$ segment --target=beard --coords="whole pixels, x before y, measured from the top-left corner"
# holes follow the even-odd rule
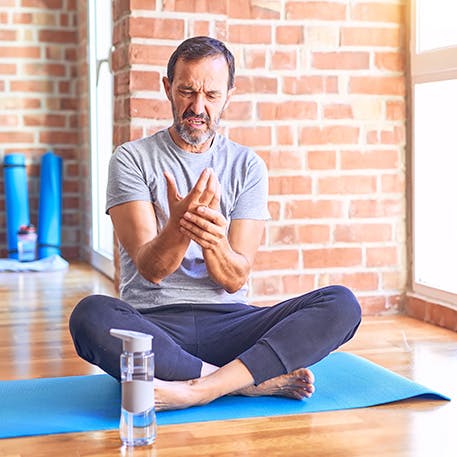
[[[196,114],[190,109],[186,110],[181,117],[179,115],[173,102],[171,102],[174,122],[174,126],[176,131],[183,141],[190,145],[195,146],[203,144],[215,136],[220,120],[222,113],[224,110],[225,106],[214,120],[212,123],[211,120],[205,113]],[[199,129],[194,128],[184,121],[190,117],[196,118],[203,121],[206,126],[206,130],[203,131]]]

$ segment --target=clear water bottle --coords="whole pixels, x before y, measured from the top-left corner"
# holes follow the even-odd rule
[[[120,357],[121,380],[122,386],[122,402],[120,424],[120,437],[123,444],[127,446],[145,446],[154,442],[156,435],[156,420],[153,383],[154,375],[154,355],[152,351],[152,336],[133,331],[116,329],[111,329],[109,334],[123,340],[123,352]]]
[[[18,260],[24,262],[32,261],[36,260],[37,244],[37,235],[35,226],[31,224],[27,225],[21,225],[17,233],[17,238]]]

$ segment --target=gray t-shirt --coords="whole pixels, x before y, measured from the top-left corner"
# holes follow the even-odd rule
[[[180,149],[172,140],[168,130],[163,130],[151,136],[127,143],[117,148],[110,161],[108,182],[106,212],[114,206],[131,201],[151,201],[154,207],[159,232],[165,225],[169,217],[166,180],[163,174],[166,170],[174,176],[179,193],[183,196],[187,195],[204,169],[210,167],[214,170],[221,184],[221,212],[229,223],[234,219],[244,219],[267,220],[269,216],[267,204],[268,186],[268,177],[265,163],[250,149],[233,142],[221,135],[217,134],[210,149],[203,153],[193,154]],[[208,276],[201,248],[197,243],[192,241],[180,266],[174,273],[165,278],[158,284],[151,283],[142,277],[125,249],[120,243],[120,297],[136,308],[149,308],[162,305],[188,303],[246,303],[247,284],[235,293],[229,294]]]

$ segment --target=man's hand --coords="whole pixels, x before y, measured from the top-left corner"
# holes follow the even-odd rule
[[[170,215],[170,221],[177,226],[181,225],[179,222],[186,212],[195,212],[199,206],[209,206],[215,209],[219,207],[220,197],[220,185],[214,171],[208,168],[203,170],[195,185],[188,194],[184,197],[180,195],[177,189],[175,181],[173,177],[170,173],[166,172],[164,174],[167,181],[167,192]]]

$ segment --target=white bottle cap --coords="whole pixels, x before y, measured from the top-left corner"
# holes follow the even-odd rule
[[[110,332],[111,335],[120,339],[123,341],[123,351],[131,353],[140,352],[146,352],[151,350],[152,344],[152,335],[150,335],[139,332],[129,330],[115,329],[111,329]]]

